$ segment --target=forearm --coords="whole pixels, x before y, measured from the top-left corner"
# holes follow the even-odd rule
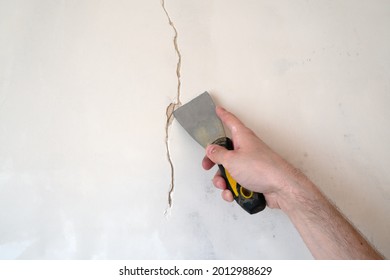
[[[312,254],[317,259],[382,259],[383,257],[377,252],[373,248],[363,237],[333,205],[329,201],[307,177],[297,172],[290,172],[289,179],[285,181],[285,192],[280,195],[279,202],[279,206],[289,217],[301,235]]]

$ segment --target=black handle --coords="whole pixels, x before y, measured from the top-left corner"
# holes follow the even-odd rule
[[[257,213],[263,210],[266,206],[266,202],[265,198],[263,194],[251,191],[243,187],[233,179],[227,170],[222,165],[218,165],[222,175],[226,182],[228,188],[232,193],[235,200],[244,210],[251,214]],[[213,143],[224,147],[230,150],[234,150],[233,144],[230,138],[226,137],[223,137],[218,139]]]

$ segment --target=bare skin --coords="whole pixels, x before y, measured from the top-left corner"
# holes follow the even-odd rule
[[[204,169],[209,170],[216,164],[222,164],[229,172],[236,181],[250,190],[263,193],[266,199],[268,207],[281,209],[290,219],[301,235],[308,248],[315,259],[383,259],[383,258],[320,191],[307,177],[272,150],[234,115],[220,107],[216,107],[216,113],[231,132],[235,150],[229,151],[222,147],[215,145],[209,145],[206,150],[206,155],[202,163]],[[233,194],[226,188],[226,184],[218,170],[213,179],[214,186],[222,190],[222,198],[229,202],[233,201]]]

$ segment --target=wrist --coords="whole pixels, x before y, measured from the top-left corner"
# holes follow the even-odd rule
[[[277,202],[281,210],[291,218],[295,215],[299,214],[300,211],[306,211],[308,201],[314,203],[320,199],[321,194],[314,184],[298,169],[294,167],[289,164],[286,164],[283,174],[280,178],[278,183]]]

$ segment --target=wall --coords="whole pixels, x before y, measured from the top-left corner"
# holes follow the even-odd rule
[[[193,1],[165,0],[165,7],[178,33],[176,50],[174,44],[174,31],[159,0],[139,1],[78,1],[21,0],[17,1],[0,1],[0,259],[310,259],[311,255],[291,223],[281,211],[268,209],[254,216],[248,215],[236,205],[223,202],[211,182],[214,171],[206,172],[200,167],[204,152],[175,121],[167,127],[166,108],[170,103],[187,102],[207,89],[217,102],[235,113],[273,148],[306,173],[352,222],[386,257],[390,258],[390,218],[390,149],[389,105],[390,101],[390,42],[389,38],[390,8],[388,1],[277,1],[233,0]],[[172,208],[168,208],[168,194],[171,182],[171,170],[166,153],[167,143],[174,169],[174,185]],[[180,76],[181,84],[179,97],[177,70],[178,54],[181,58]]]

